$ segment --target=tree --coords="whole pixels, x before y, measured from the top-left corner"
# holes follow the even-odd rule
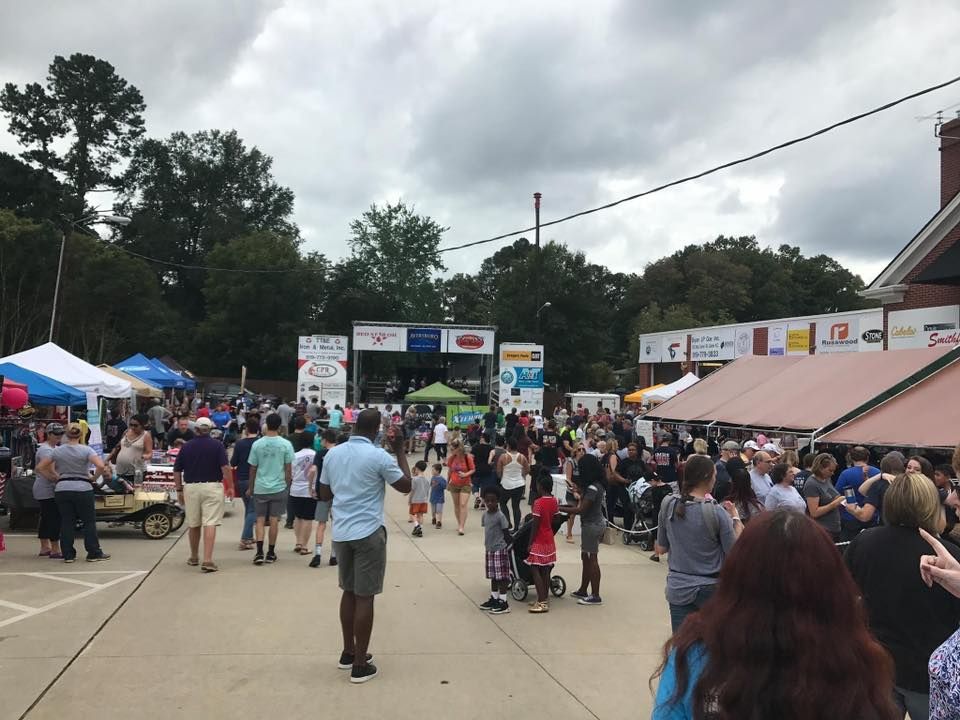
[[[218,375],[239,376],[241,365],[246,365],[252,377],[287,377],[294,371],[297,353],[297,337],[317,332],[324,281],[328,269],[326,260],[317,253],[301,257],[298,240],[264,231],[242,236],[218,246],[206,257],[212,265],[231,269],[208,273],[204,287],[208,310],[207,317],[197,327],[197,341],[186,356],[198,371]],[[270,281],[249,286],[238,282],[238,272],[249,268],[284,270],[281,274],[256,276],[260,278],[270,277]]]
[[[116,241],[124,247],[164,262],[156,267],[167,299],[184,317],[199,320],[205,316],[204,272],[178,266],[187,265],[212,265],[207,256],[217,247],[241,236],[253,233],[273,233],[297,241],[300,232],[292,220],[294,193],[275,181],[272,174],[272,158],[255,147],[248,148],[235,131],[211,130],[188,135],[178,131],[165,140],[147,139],[139,145],[122,180],[119,211],[131,217],[133,222],[122,231]]]
[[[79,214],[79,208],[66,197],[65,189],[51,172],[34,168],[9,154],[0,152],[0,208],[12,209],[18,216],[39,220],[51,220],[61,224],[63,215],[72,216]]]
[[[56,55],[50,66],[46,89],[35,83],[26,85],[23,91],[8,82],[0,96],[0,109],[10,117],[10,131],[29,149],[22,156],[49,171],[63,171],[74,198],[82,204],[88,192],[101,185],[113,187],[117,181],[111,171],[119,160],[130,156],[135,142],[144,132],[144,102],[139,90],[118,75],[110,63],[82,53],[75,53],[68,59]],[[51,147],[55,139],[69,137],[69,148],[62,157]]]

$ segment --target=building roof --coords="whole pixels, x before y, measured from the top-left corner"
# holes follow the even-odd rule
[[[873,281],[860,294],[865,297],[890,302],[901,302],[906,289],[906,279],[910,272],[937,247],[947,234],[960,224],[960,192],[940,210],[936,213]]]
[[[915,383],[918,375],[933,372],[932,365],[952,351],[950,347],[865,353],[842,353],[822,355],[776,357],[746,355],[708,376],[695,385],[646,413],[643,418],[673,422],[714,423],[725,426],[813,433],[849,418],[882,401],[889,390],[904,382]]]
[[[950,401],[960,383],[960,361],[956,361],[913,386],[823,436],[822,441],[849,444],[938,448],[953,448],[958,439],[957,430],[960,426],[960,403]]]
[[[960,241],[937,257],[934,261],[918,274],[914,281],[918,283],[952,285],[960,284]]]

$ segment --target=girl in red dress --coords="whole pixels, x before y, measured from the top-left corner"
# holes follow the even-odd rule
[[[533,518],[532,538],[526,562],[530,567],[537,593],[537,599],[529,608],[530,613],[545,613],[549,611],[548,592],[551,571],[556,562],[556,548],[552,523],[554,515],[558,513],[559,505],[558,500],[552,495],[553,481],[549,474],[543,473],[538,478],[538,489],[540,494],[534,502],[532,510]]]

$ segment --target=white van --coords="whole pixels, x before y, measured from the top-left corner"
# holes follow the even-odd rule
[[[578,405],[582,405],[590,414],[596,413],[598,406],[598,402],[603,408],[607,408],[615,412],[619,412],[621,407],[621,396],[614,394],[589,391],[579,391],[574,393],[568,393],[565,395],[569,400],[570,407],[571,411],[575,411]]]

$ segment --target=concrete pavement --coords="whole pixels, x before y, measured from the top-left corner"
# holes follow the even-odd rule
[[[548,615],[529,615],[526,604],[511,601],[511,614],[490,617],[476,607],[490,592],[484,575],[480,512],[472,510],[465,537],[458,537],[449,503],[443,531],[426,526],[423,539],[411,538],[403,496],[388,490],[387,515],[389,561],[384,594],[378,598],[371,650],[382,675],[366,685],[353,686],[335,664],[341,648],[335,567],[307,568],[308,558],[292,554],[292,531],[282,531],[278,564],[254,567],[251,553],[236,551],[241,513],[229,515],[218,537],[219,574],[205,575],[186,565],[186,538],[148,541],[129,529],[101,531],[104,547],[114,555],[110,563],[67,565],[37,558],[34,538],[8,535],[8,551],[0,556],[0,574],[0,586],[0,719],[81,717],[154,719],[252,717],[347,711],[352,719],[418,718],[439,713],[474,718],[545,712],[560,718],[648,717],[652,704],[647,682],[670,630],[663,592],[665,566],[652,563],[636,547],[601,546],[603,607],[579,607],[571,598],[553,599]],[[555,572],[564,576],[571,591],[579,584],[579,550],[558,537],[560,560]],[[55,579],[22,573],[60,574]]]

